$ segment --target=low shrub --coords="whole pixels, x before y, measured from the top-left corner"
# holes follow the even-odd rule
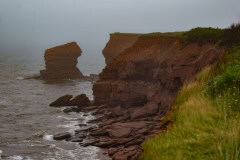
[[[191,29],[190,31],[184,33],[182,37],[182,40],[187,43],[194,42],[201,43],[209,43],[214,44],[221,40],[223,40],[222,39],[224,35],[224,30],[216,28],[210,28],[212,27],[206,28],[202,28],[198,27],[198,28]]]

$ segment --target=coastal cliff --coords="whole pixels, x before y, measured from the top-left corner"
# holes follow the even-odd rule
[[[125,35],[116,33],[112,33],[111,35],[110,33],[110,39],[108,43],[106,45],[102,52],[105,58],[105,63],[107,64],[109,63],[122,52],[126,49],[132,46],[136,41],[140,35],[134,34]]]
[[[82,73],[80,71],[77,67],[78,60],[77,60],[79,56],[81,56],[82,51],[76,42],[72,42],[66,44],[54,47],[46,50],[44,56],[45,61],[46,69],[40,71],[40,75],[42,79],[74,79],[83,77]]]
[[[100,75],[100,79],[93,87],[93,93],[95,97],[95,104],[104,104],[130,106],[141,106],[152,101],[160,105],[165,111],[172,102],[178,91],[186,81],[193,79],[198,72],[206,65],[212,64],[218,60],[222,52],[220,50],[209,44],[200,45],[197,43],[191,43],[186,45],[181,43],[178,38],[163,36],[140,36],[133,46],[120,53],[119,56],[106,66]]]
[[[126,159],[137,159],[141,152],[141,145],[147,137],[154,134],[159,131],[160,127],[159,123],[162,121],[164,116],[171,110],[171,106],[179,91],[186,82],[193,80],[199,71],[206,66],[216,63],[220,59],[223,54],[223,50],[216,47],[210,43],[206,43],[200,44],[196,42],[182,43],[178,37],[161,35],[159,36],[145,35],[141,35],[133,45],[122,52],[107,65],[99,76],[100,79],[93,85],[94,104],[98,106],[97,112],[95,114],[101,117],[96,120],[100,127],[91,131],[89,133],[100,141],[93,145],[109,149],[108,154],[115,160]]]
[[[232,140],[232,133],[235,133],[234,138],[236,142],[239,138],[239,123],[232,114],[239,113],[239,75],[239,47],[232,47],[239,45],[239,25],[234,25],[230,28],[226,30],[210,28],[195,28],[186,32],[139,34],[115,33],[115,36],[121,36],[124,41],[124,36],[134,35],[139,37],[133,44],[126,48],[110,61],[99,75],[99,79],[93,86],[93,90],[94,100],[84,105],[80,104],[71,108],[62,110],[67,113],[72,112],[80,112],[91,113],[96,119],[87,121],[87,125],[82,125],[81,129],[75,130],[75,134],[65,133],[55,136],[55,138],[72,142],[79,142],[83,146],[95,146],[107,149],[107,154],[114,160],[156,159],[160,157],[174,159],[183,155],[193,157],[199,157],[198,153],[201,153],[201,159],[209,159],[209,150],[206,150],[210,145],[215,157],[219,157],[219,148],[222,144],[226,147],[236,145]],[[105,48],[108,48],[110,44],[122,44],[116,37],[116,43],[111,37]],[[235,131],[229,129],[228,125],[238,129]],[[221,143],[217,143],[215,136],[219,140],[224,138]],[[237,147],[230,155],[231,156],[238,151]],[[228,135],[217,134],[226,132]],[[217,132],[213,132],[212,128],[216,129]],[[231,121],[226,122],[226,118]],[[191,150],[186,150],[187,146]],[[202,145],[198,151],[200,145]]]

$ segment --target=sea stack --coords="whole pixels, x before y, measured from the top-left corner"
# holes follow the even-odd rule
[[[40,75],[42,79],[75,79],[83,77],[83,75],[77,67],[78,60],[77,60],[79,56],[81,56],[82,51],[76,42],[71,42],[66,44],[54,47],[46,50],[44,56],[45,61],[46,69],[40,71]]]

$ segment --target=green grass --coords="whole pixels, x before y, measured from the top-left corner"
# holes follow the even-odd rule
[[[173,121],[172,125],[168,127],[166,131],[150,139],[143,144],[144,151],[139,159],[142,160],[218,160],[240,160],[240,80],[240,47],[234,47],[224,58],[224,60],[214,67],[207,67],[201,72],[197,76],[196,80],[184,86],[178,96],[173,107],[172,113],[167,117],[165,121],[171,120]]]
[[[111,34],[115,35],[113,34],[118,35],[131,35],[138,36],[153,37],[159,37],[157,36],[162,37],[162,36],[173,37],[179,38],[186,32],[166,32],[164,33],[160,32],[144,33],[124,33],[116,32]]]
[[[215,45],[232,47],[230,46],[235,45],[240,45],[240,22],[239,24],[235,24],[231,25],[231,27],[224,29],[215,28],[209,27],[200,27],[194,28],[189,31],[175,32],[169,32],[161,33],[163,32],[143,33],[123,33],[117,32],[110,34],[113,35],[130,35],[148,37],[174,37],[179,39],[183,44],[194,43],[204,44],[205,43],[209,43]]]

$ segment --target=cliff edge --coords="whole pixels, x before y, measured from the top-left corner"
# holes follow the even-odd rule
[[[139,36],[140,35],[135,34],[131,34],[127,35],[117,33],[114,33],[110,34],[110,39],[108,43],[106,45],[102,52],[105,58],[105,63],[107,64],[109,63],[122,52],[126,49],[132,46],[137,40]]]

